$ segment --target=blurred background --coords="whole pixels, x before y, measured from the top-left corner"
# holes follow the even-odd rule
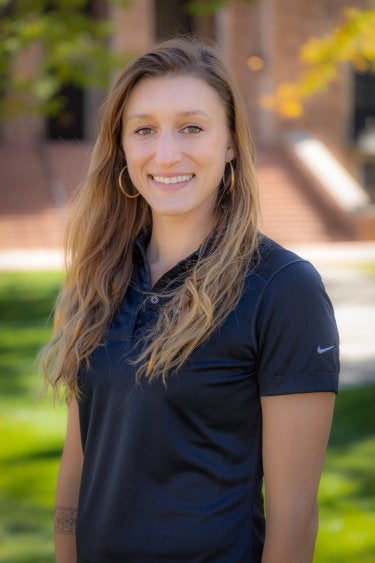
[[[334,304],[342,342],[342,375],[330,445],[320,491],[321,523],[314,561],[322,563],[375,563],[375,272],[375,9],[373,0],[249,0],[53,0],[0,0],[0,425],[0,563],[44,563],[53,561],[52,532],[53,494],[65,427],[65,406],[54,406],[50,397],[38,400],[40,385],[35,364],[36,351],[50,336],[52,306],[63,277],[62,237],[70,199],[86,172],[95,136],[99,109],[106,91],[124,64],[158,41],[183,32],[217,42],[239,84],[244,99],[254,140],[263,212],[262,231],[313,262],[318,267]]]

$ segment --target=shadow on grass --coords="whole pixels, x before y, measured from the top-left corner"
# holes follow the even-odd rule
[[[35,360],[31,361],[19,359],[18,358],[17,365],[14,365],[11,360],[9,362],[4,360],[0,361],[0,392],[3,398],[11,398],[20,399],[28,397],[29,400],[37,400],[42,386],[42,380],[37,375],[33,375],[33,379],[30,378],[30,373],[36,374],[37,370],[37,364]],[[31,353],[34,357],[37,353],[37,349],[32,348]],[[29,372],[27,374],[23,373],[25,371]]]
[[[2,508],[7,511],[7,519],[1,527],[2,543],[0,547],[0,563],[54,563],[53,548],[53,537],[52,530],[53,512],[51,508],[40,507],[36,507],[28,503],[20,503],[17,512],[6,502]]]
[[[328,461],[327,466],[337,474],[354,485],[343,495],[347,498],[354,496],[364,499],[373,498],[375,503],[375,474],[373,470],[373,465],[375,457],[375,385],[369,385],[361,387],[344,389],[339,392],[337,399],[328,452]]]
[[[337,397],[330,441],[331,448],[341,448],[343,451],[352,445],[352,443],[370,437],[375,437],[375,384],[354,388],[349,388],[340,390]]]
[[[54,563],[53,555],[47,554],[37,553],[33,552],[33,554],[27,554],[18,556],[16,555],[13,556],[11,563]],[[10,560],[7,558],[2,558],[0,555],[0,563],[10,563]]]
[[[59,444],[51,448],[42,450],[22,453],[21,455],[15,456],[9,459],[2,462],[2,467],[5,469],[9,469],[13,466],[29,462],[33,462],[54,459],[60,460],[62,449],[60,442]]]
[[[320,517],[320,526],[314,559],[314,563],[375,563],[375,477],[374,472],[375,446],[375,417],[374,413],[375,385],[371,384],[362,387],[341,389],[338,394],[329,447],[319,493]]]
[[[29,397],[38,393],[37,387],[41,385],[36,376],[30,377],[31,373],[35,374],[37,370],[36,356],[43,342],[47,341],[51,332],[53,308],[63,275],[59,273],[4,273],[0,273],[0,393],[2,397],[13,398],[17,399],[29,393]]]
[[[7,324],[21,328],[29,326],[31,319],[34,324],[42,321],[46,322],[52,318],[51,313],[58,291],[58,286],[48,289],[41,297],[34,297],[29,292],[21,293],[13,290],[9,287],[6,291],[4,288],[0,295],[0,308],[2,312],[2,317],[7,319]]]

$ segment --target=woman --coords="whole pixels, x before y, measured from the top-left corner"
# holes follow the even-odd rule
[[[184,39],[165,42],[134,61],[119,78],[106,102],[88,177],[77,199],[67,235],[68,273],[57,307],[55,335],[44,353],[45,368],[54,387],[64,383],[69,403],[67,433],[57,487],[55,521],[57,562],[134,562],[311,563],[317,529],[317,491],[329,433],[338,376],[338,338],[331,304],[312,265],[258,233],[259,202],[251,146],[244,110],[230,74],[214,49]],[[262,492],[263,475],[265,484],[265,527]]]

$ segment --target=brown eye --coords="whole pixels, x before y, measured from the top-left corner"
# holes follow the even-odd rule
[[[142,136],[147,136],[151,134],[152,133],[152,129],[149,127],[142,127],[135,130],[135,134]]]
[[[187,126],[181,131],[185,134],[191,135],[192,134],[196,134],[202,131],[203,130],[201,127],[194,125],[190,125],[188,126]]]

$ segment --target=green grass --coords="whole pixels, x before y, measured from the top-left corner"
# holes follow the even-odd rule
[[[330,443],[320,490],[320,526],[314,563],[375,563],[375,409],[375,385],[343,390],[338,395]]]
[[[65,427],[65,408],[54,408],[51,399],[37,400],[41,382],[36,375],[35,356],[40,345],[47,340],[50,333],[50,313],[62,276],[58,273],[0,273],[0,280],[0,543],[0,563],[53,563],[52,518],[54,490]],[[331,439],[320,491],[320,526],[314,563],[375,563],[375,384],[365,387],[341,390],[338,397]]]
[[[36,375],[35,357],[40,345],[49,339],[51,322],[50,314],[62,277],[61,273],[0,273],[0,436],[0,563],[45,563],[53,561],[52,514],[54,491],[65,425],[64,408],[55,409],[50,399],[39,400],[41,381]]]

